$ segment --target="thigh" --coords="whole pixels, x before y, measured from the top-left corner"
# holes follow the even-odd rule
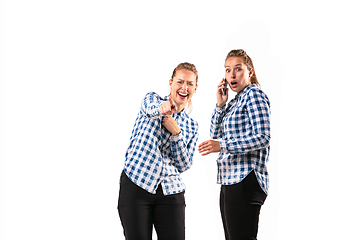
[[[258,224],[260,211],[261,207],[264,202],[266,198],[266,194],[262,190],[257,182],[256,177],[254,172],[252,172],[241,182],[237,184],[229,186],[225,186],[224,195],[224,209],[227,232],[229,236],[229,239],[256,239],[257,234],[258,230]]]
[[[223,226],[225,237],[226,240],[230,239],[229,238],[227,230],[226,220],[225,207],[225,203],[224,194],[223,192],[224,186],[221,186],[220,197],[220,209],[221,215]]]
[[[123,172],[121,177],[120,186],[119,198],[118,203],[118,210],[120,219],[123,227],[124,233],[127,240],[151,240],[152,236],[153,216],[153,208],[151,203],[152,199],[151,194],[134,184],[131,180],[127,178],[126,174]]]
[[[176,240],[185,240],[185,203],[184,192],[182,193],[172,195],[164,196],[158,201],[154,209],[154,226],[159,240],[169,240],[167,239]],[[161,188],[161,186],[158,187]]]
[[[236,205],[226,205],[225,208],[226,233],[227,237],[226,239],[249,240],[256,240],[258,230],[258,226],[259,216],[261,205],[241,204]]]

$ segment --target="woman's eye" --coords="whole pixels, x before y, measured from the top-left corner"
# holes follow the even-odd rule
[[[241,71],[241,68],[238,68],[235,70],[240,71]]]

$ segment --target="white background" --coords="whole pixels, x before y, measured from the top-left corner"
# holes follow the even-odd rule
[[[1,98],[3,109],[3,161],[1,165],[2,185],[1,211],[3,236],[5,240],[35,239],[124,239],[117,212],[118,182],[133,124],[144,94],[153,90],[164,96],[169,92],[168,84],[172,71],[178,63],[187,61],[195,64],[199,72],[198,90],[193,99],[194,109],[191,115],[200,125],[199,143],[209,138],[210,117],[215,103],[215,87],[224,75],[223,65],[226,54],[233,49],[243,48],[252,57],[258,78],[272,105],[272,135],[269,168],[271,180],[270,192],[261,212],[258,239],[360,239],[358,229],[360,210],[358,205],[359,173],[359,124],[358,73],[360,48],[358,4],[353,1],[208,1],[140,1],[90,0],[34,1],[4,0],[2,8],[3,34],[2,65],[3,77]],[[202,157],[196,152],[193,167],[182,176],[186,184],[186,239],[224,239],[218,205],[219,187],[216,183],[216,154]]]

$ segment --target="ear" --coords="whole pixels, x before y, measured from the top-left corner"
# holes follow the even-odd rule
[[[169,85],[171,88],[173,80],[171,78],[169,81]]]
[[[251,78],[254,72],[254,69],[252,67],[249,71],[249,77]]]

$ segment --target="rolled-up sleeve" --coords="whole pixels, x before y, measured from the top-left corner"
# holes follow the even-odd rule
[[[144,98],[141,103],[141,109],[140,109],[143,114],[149,118],[158,118],[162,116],[159,109],[160,109],[161,104],[165,101],[161,100],[160,96],[154,92],[149,92],[151,93],[146,94]]]

